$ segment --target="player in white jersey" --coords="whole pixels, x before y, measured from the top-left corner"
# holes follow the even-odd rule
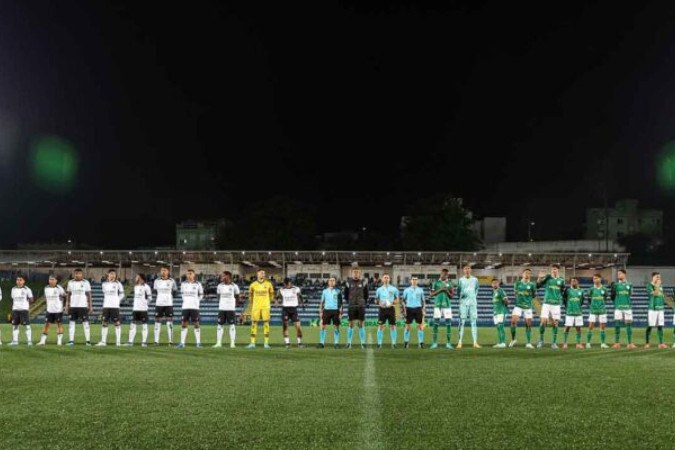
[[[112,269],[108,271],[107,281],[102,283],[102,289],[104,297],[104,301],[102,311],[102,317],[101,340],[96,346],[107,346],[108,325],[112,321],[115,325],[116,346],[121,346],[121,333],[120,310],[120,303],[125,297],[123,285],[117,279],[117,275],[116,270]]]
[[[73,270],[73,279],[68,282],[66,290],[67,295],[65,311],[70,315],[69,320],[69,339],[68,346],[73,346],[75,338],[76,326],[78,319],[82,322],[87,347],[91,345],[90,338],[90,331],[89,316],[93,311],[90,281],[84,280],[83,272],[80,268]]]
[[[282,299],[282,320],[284,341],[286,348],[290,348],[290,341],[288,327],[290,321],[294,322],[298,346],[300,348],[305,347],[302,341],[303,337],[301,326],[301,322],[299,319],[297,310],[299,305],[305,308],[300,288],[293,286],[290,278],[284,278],[284,287],[279,289],[275,297],[275,306],[278,306],[278,300]]]
[[[12,342],[8,345],[13,346],[18,345],[19,335],[19,326],[23,324],[25,332],[28,346],[32,346],[32,335],[29,318],[29,311],[30,305],[33,301],[33,294],[30,288],[25,285],[25,279],[23,275],[17,275],[16,280],[16,286],[11,289],[11,297],[13,302],[12,307],[12,317],[13,333]]]
[[[181,348],[185,347],[186,340],[188,332],[188,326],[191,321],[193,325],[194,334],[197,348],[201,348],[200,317],[199,311],[200,303],[204,296],[204,292],[201,283],[195,280],[195,272],[191,269],[187,271],[187,280],[181,283],[182,307],[181,334],[181,341],[178,347]]]
[[[153,288],[157,293],[155,308],[154,339],[155,346],[160,344],[161,319],[165,317],[166,323],[169,346],[173,345],[173,296],[177,288],[175,281],[169,277],[169,267],[163,266],[160,270],[160,278],[154,280]]]
[[[56,323],[57,327],[57,345],[62,346],[63,331],[62,322],[63,312],[66,294],[65,290],[58,283],[57,277],[54,275],[50,275],[48,281],[48,286],[46,286],[44,290],[47,306],[47,310],[44,329],[38,346],[44,346],[48,337],[48,333],[50,328],[50,324]]]
[[[135,280],[132,319],[130,326],[128,343],[124,346],[132,346],[135,338],[138,324],[142,324],[142,338],[141,347],[147,347],[148,325],[148,306],[152,299],[152,292],[150,287],[146,284],[146,280],[144,274],[137,274]]]
[[[229,326],[230,348],[235,348],[236,335],[235,318],[235,312],[236,306],[240,301],[240,290],[238,286],[232,282],[232,273],[226,270],[222,275],[221,282],[217,288],[217,294],[219,298],[219,306],[217,332],[217,341],[213,348],[218,348],[222,347],[222,343],[224,331],[224,326],[227,322]]]

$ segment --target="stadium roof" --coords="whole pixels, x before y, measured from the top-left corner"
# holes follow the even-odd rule
[[[287,264],[301,264],[378,265],[441,265],[456,266],[468,263],[477,268],[497,268],[503,266],[536,266],[557,263],[567,268],[582,268],[625,267],[630,253],[546,252],[538,253],[458,252],[430,252],[368,251],[251,251],[244,250],[208,251],[159,250],[106,250],[0,250],[0,264],[25,264],[38,266],[75,265],[102,266],[129,266],[133,264],[162,264],[175,265],[183,263],[212,263],[241,264],[253,267],[283,267]]]

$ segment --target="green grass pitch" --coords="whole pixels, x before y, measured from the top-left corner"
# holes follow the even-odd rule
[[[213,349],[215,326],[203,327],[204,348],[196,350],[191,330],[188,348],[148,347],[56,348],[53,328],[46,348],[26,348],[22,329],[19,348],[7,348],[11,328],[3,323],[0,353],[0,381],[3,398],[0,410],[0,448],[183,448],[420,448],[640,448],[671,447],[675,437],[672,419],[675,406],[672,377],[675,372],[675,349],[599,350],[597,331],[593,350],[561,350],[491,349],[496,334],[490,328],[480,328],[479,338],[486,348],[454,350],[382,349],[333,349],[331,332],[325,349],[317,349],[318,329],[304,327],[309,348],[288,350],[281,346],[281,328],[273,327],[273,349],[245,350],[250,327],[238,327],[238,349]],[[41,324],[32,325],[35,343],[39,339]],[[637,344],[644,342],[644,329],[635,331]],[[92,327],[92,341],[100,339],[100,327]],[[372,343],[375,337],[375,328],[367,330]],[[608,342],[613,343],[613,329],[608,329]],[[672,345],[672,332],[667,330],[666,341]],[[524,343],[523,328],[519,328],[519,341]],[[123,342],[128,336],[128,325],[124,325]],[[109,330],[109,342],[114,341],[114,330]],[[83,339],[78,325],[78,342]],[[179,340],[178,326],[173,335]]]

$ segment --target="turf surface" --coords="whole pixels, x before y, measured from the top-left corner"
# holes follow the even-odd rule
[[[239,348],[212,349],[216,327],[204,327],[203,339],[208,348],[195,349],[190,331],[188,348],[151,347],[57,348],[53,329],[46,348],[26,348],[22,330],[20,347],[7,348],[10,326],[1,325],[4,346],[0,347],[0,377],[4,407],[0,409],[0,448],[332,448],[582,448],[670,447],[675,440],[675,429],[670,425],[674,406],[671,375],[675,370],[675,349],[599,350],[597,343],[592,350],[508,349],[417,350],[332,349],[332,332],[326,349],[316,349],[318,329],[304,329],[309,348],[287,350],[280,345],[280,328],[273,328],[273,349],[246,350],[248,327],[238,327]],[[493,329],[481,328],[480,339],[486,346],[495,343]],[[636,331],[636,343],[644,342],[643,328]],[[100,339],[100,328],[93,326],[92,341]],[[38,342],[40,325],[33,325],[34,342]],[[369,339],[373,341],[376,329],[368,329]],[[666,331],[666,340],[672,344],[672,332]],[[124,325],[123,341],[129,335]],[[115,339],[111,328],[108,342]],[[613,330],[607,340],[613,343]]]

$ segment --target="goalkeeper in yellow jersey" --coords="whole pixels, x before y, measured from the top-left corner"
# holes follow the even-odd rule
[[[251,283],[249,290],[249,300],[251,303],[251,342],[246,348],[255,348],[257,331],[258,321],[263,321],[264,339],[264,348],[267,349],[271,348],[269,344],[271,301],[274,296],[274,288],[270,281],[266,280],[266,275],[264,270],[257,271],[257,280]]]

